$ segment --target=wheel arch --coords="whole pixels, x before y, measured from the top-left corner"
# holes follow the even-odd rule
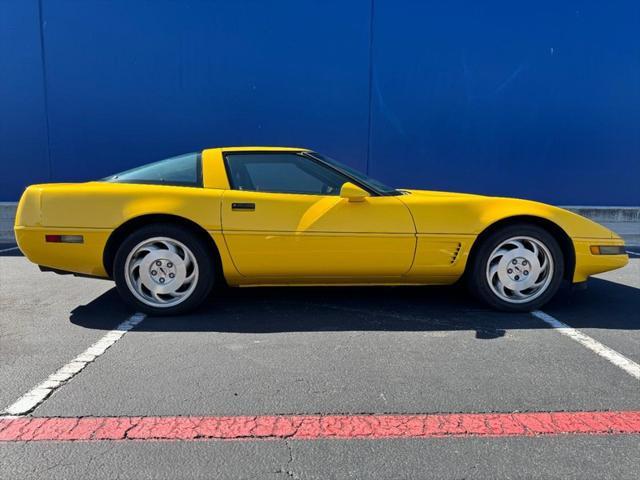
[[[574,247],[570,237],[563,228],[554,222],[545,218],[532,215],[517,215],[498,220],[486,227],[478,236],[473,243],[465,266],[465,270],[463,276],[465,276],[473,263],[474,257],[479,247],[486,238],[497,230],[511,225],[522,224],[536,225],[551,234],[558,243],[563,254],[564,260],[564,279],[572,282],[575,266],[576,259]]]
[[[113,264],[117,250],[122,243],[130,233],[144,226],[161,223],[165,224],[168,223],[180,226],[187,229],[204,241],[212,255],[216,276],[216,281],[224,281],[221,258],[219,249],[215,241],[212,237],[204,228],[193,221],[184,217],[170,214],[146,214],[129,219],[120,225],[112,232],[107,241],[103,253],[103,266],[110,278],[113,278]]]

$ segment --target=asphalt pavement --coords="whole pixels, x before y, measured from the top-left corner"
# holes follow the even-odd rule
[[[203,310],[185,317],[147,318],[113,339],[110,347],[57,387],[23,418],[119,418],[178,417],[194,418],[252,416],[355,416],[378,421],[386,415],[416,416],[526,412],[640,412],[640,379],[631,373],[640,361],[640,256],[636,252],[627,268],[591,279],[588,291],[563,291],[542,311],[590,340],[582,342],[533,315],[494,312],[471,300],[461,288],[449,287],[255,288],[217,290]],[[196,437],[192,440],[153,436],[138,439],[25,441],[19,436],[4,442],[0,425],[0,479],[61,478],[640,478],[640,433],[558,431],[551,435],[429,435],[419,438],[358,438],[321,436],[311,439],[291,437],[222,439]],[[42,273],[8,245],[0,248],[0,410],[13,404],[133,315],[119,300],[112,282]],[[628,360],[629,369],[622,368],[620,358]]]

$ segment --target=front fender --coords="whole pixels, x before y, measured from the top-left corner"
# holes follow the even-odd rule
[[[552,222],[562,229],[572,238],[619,238],[615,233],[603,226],[586,218],[561,208],[529,200],[452,193],[419,191],[412,190],[410,195],[399,197],[409,208],[414,218],[418,234],[453,234],[478,235],[493,224],[513,217],[528,216],[544,219]]]

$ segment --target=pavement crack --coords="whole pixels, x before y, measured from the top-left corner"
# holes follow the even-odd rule
[[[288,478],[296,479],[297,480],[301,478],[295,471],[291,470],[291,466],[293,462],[293,455],[292,448],[288,439],[284,438],[284,444],[287,450],[288,458],[286,464],[275,471],[276,474],[280,474],[284,475]]]
[[[132,423],[123,431],[121,438],[124,439],[130,439],[128,435],[131,430],[138,426],[138,424],[134,422],[130,422]]]

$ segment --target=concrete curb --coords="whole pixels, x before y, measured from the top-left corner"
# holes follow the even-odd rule
[[[588,206],[565,206],[566,209],[591,219],[608,227],[623,237],[629,246],[640,246],[640,207],[618,207]],[[0,243],[14,243],[13,225],[17,206],[17,202],[0,202]]]

